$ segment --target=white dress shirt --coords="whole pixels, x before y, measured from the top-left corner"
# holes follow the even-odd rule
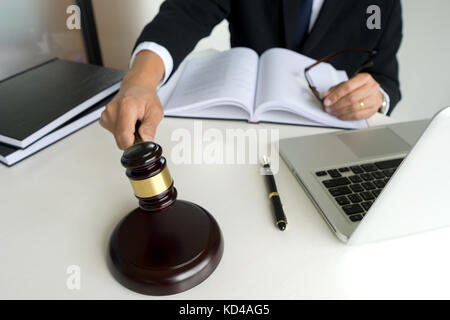
[[[165,47],[158,44],[154,42],[146,41],[140,43],[135,49],[131,57],[129,66],[131,67],[136,56],[140,51],[146,50],[151,51],[157,54],[162,60],[164,65],[165,71],[164,77],[159,84],[158,88],[166,82],[173,70],[173,59],[169,51]],[[321,9],[323,5],[324,0],[313,0],[312,10],[310,19],[310,23],[308,32],[311,31],[317,19]],[[386,115],[389,109],[390,102],[388,94],[381,88],[381,93],[382,93],[387,104],[385,109],[383,113]]]

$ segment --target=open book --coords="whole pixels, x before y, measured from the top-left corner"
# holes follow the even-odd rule
[[[194,58],[182,64],[166,85],[162,87],[158,93],[164,106],[165,116],[244,120],[251,122],[268,122],[315,126],[336,127],[354,129],[367,127],[366,120],[352,121],[343,121],[325,112],[319,101],[315,97],[309,88],[304,76],[304,69],[316,61],[308,57],[286,49],[278,48],[269,49],[260,56],[250,48],[235,48],[205,56]],[[327,63],[322,63],[311,70],[311,75],[319,92],[325,92],[332,86],[349,79],[346,72],[337,70],[331,65]]]

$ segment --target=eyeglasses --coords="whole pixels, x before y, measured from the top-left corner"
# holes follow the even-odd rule
[[[323,104],[323,99],[313,82],[310,74],[310,70],[318,65],[323,62],[325,62],[341,54],[349,52],[359,52],[368,55],[368,60],[365,64],[358,68],[354,74],[355,75],[359,73],[363,70],[370,67],[374,64],[371,59],[377,52],[372,50],[368,50],[359,48],[347,48],[335,52],[328,55],[318,60],[313,64],[309,66],[304,69],[304,74],[309,87],[312,91],[315,97]]]

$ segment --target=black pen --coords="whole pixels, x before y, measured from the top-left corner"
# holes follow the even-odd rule
[[[273,209],[276,222],[276,226],[282,231],[286,229],[287,225],[287,220],[284,212],[282,206],[279,194],[278,193],[274,177],[272,172],[270,166],[269,158],[267,156],[263,156],[263,165],[264,173],[266,177],[266,181],[269,191],[269,198],[272,204]]]

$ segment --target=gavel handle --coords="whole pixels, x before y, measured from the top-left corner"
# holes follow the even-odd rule
[[[143,142],[143,140],[139,134],[139,131],[138,130],[140,126],[141,122],[139,120],[136,122],[134,135],[135,137],[134,144],[137,144]]]

